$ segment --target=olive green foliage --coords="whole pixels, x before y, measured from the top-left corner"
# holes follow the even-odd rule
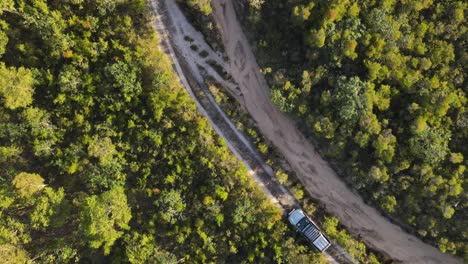
[[[44,180],[40,175],[27,173],[22,172],[22,173],[17,174],[14,178],[12,182],[16,189],[18,193],[18,196],[23,197],[29,197],[31,196],[42,189],[45,185],[43,184]]]
[[[49,187],[45,187],[40,196],[34,201],[34,208],[30,215],[31,220],[31,224],[34,229],[39,229],[43,230],[50,226],[56,227],[60,227],[64,225],[66,221],[67,215],[69,212],[70,206],[68,202],[65,198],[64,188],[60,188],[56,191]]]
[[[33,79],[31,71],[22,67],[20,67],[17,69],[13,67],[7,68],[3,62],[0,62],[0,94],[4,102],[5,107],[12,109],[28,106],[32,102],[33,90]]]
[[[233,157],[224,143],[197,112],[195,105],[176,81],[170,62],[158,47],[157,37],[149,25],[151,17],[143,0],[98,1],[76,0],[53,1],[37,0],[0,1],[0,258],[6,263],[97,263],[287,263],[297,259],[321,261],[309,248],[296,242],[292,232],[281,220],[281,213],[253,183],[244,167]]]
[[[29,260],[29,256],[28,256],[26,251],[22,249],[16,247],[10,244],[3,244],[1,245],[0,246],[0,257],[2,258],[2,262],[6,264],[29,263],[33,263]]]
[[[190,7],[198,9],[201,12],[205,15],[209,15],[212,11],[211,5],[211,0],[177,0],[186,4]]]
[[[103,193],[99,196],[93,195],[87,197],[83,203],[83,207],[81,211],[79,230],[83,232],[84,236],[88,237],[89,243],[91,248],[100,248],[102,245],[106,256],[110,253],[110,249],[114,242],[123,235],[123,230],[129,230],[128,222],[131,220],[131,214],[130,209],[127,203],[127,199],[123,188],[117,187]]]
[[[154,246],[155,242],[153,236],[143,235],[136,233],[128,234],[125,238],[125,253],[129,262],[133,264],[142,263],[170,264],[174,264],[178,262],[175,256],[169,252],[163,251]]]
[[[369,201],[386,213],[444,251],[468,257],[466,219],[468,214],[466,158],[468,154],[468,123],[466,69],[468,63],[465,14],[468,6],[466,2],[457,0],[441,1],[406,1],[388,0],[380,1],[364,0],[324,1],[296,0],[292,1],[266,1],[260,9],[250,8],[247,14],[249,31],[258,45],[256,51],[262,67],[272,69],[266,76],[272,88],[272,100],[283,110],[296,117],[305,132],[317,139],[322,153],[343,169],[343,177]]]

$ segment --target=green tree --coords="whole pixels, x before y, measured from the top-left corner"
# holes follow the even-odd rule
[[[294,186],[290,189],[291,193],[295,199],[299,200],[303,199],[304,195],[304,191],[302,189],[300,185],[296,185]]]
[[[4,243],[0,244],[0,259],[1,257],[3,263],[8,264],[14,264],[23,263],[28,264],[33,262],[29,257],[27,251],[11,244],[2,244]]]
[[[124,239],[125,243],[125,252],[128,262],[137,264],[138,263],[171,264],[176,264],[177,260],[174,255],[158,248],[155,245],[154,237],[150,235],[135,233],[130,234],[132,235],[126,235]]]
[[[1,30],[1,22],[2,22],[0,19],[0,58],[5,53],[7,42],[8,44],[8,37],[5,33],[5,32]]]
[[[302,93],[308,95],[310,92],[313,84],[310,73],[307,71],[303,71],[302,76],[302,83],[301,81],[302,87]]]
[[[123,235],[123,230],[129,229],[128,224],[131,218],[131,211],[128,205],[126,196],[122,187],[116,187],[98,196],[94,195],[87,197],[83,203],[80,214],[80,229],[85,237],[86,237],[91,248],[98,248],[103,247],[103,251],[105,255],[109,255],[111,247],[117,239]]]
[[[373,143],[373,147],[375,148],[375,152],[376,158],[377,158],[386,162],[387,163],[391,163],[394,155],[395,153],[396,141],[396,137],[392,134],[391,130],[387,129],[388,130],[383,131],[383,133],[379,135],[375,141]]]
[[[324,222],[323,220],[322,227],[323,229],[326,234],[332,237],[336,237],[336,236],[338,232],[337,228],[339,223],[339,220],[335,217],[325,217]]]
[[[0,209],[5,209],[9,207],[15,200],[15,198],[16,198],[12,189],[11,185],[6,182],[5,180],[0,177]]]
[[[286,97],[282,94],[281,89],[276,89],[274,88],[270,90],[270,97],[273,103],[283,112],[288,112],[292,110],[293,106],[292,104],[288,103],[288,101]]]
[[[3,62],[0,62],[0,94],[3,98],[4,105],[8,108],[13,109],[21,107],[25,107],[32,103],[34,90],[33,87],[34,81],[31,70],[21,67],[17,69],[12,67],[7,68]]]
[[[10,11],[14,10],[14,1],[12,0],[2,0],[4,1],[0,2],[0,14],[1,14],[5,11]]]
[[[182,216],[186,208],[186,204],[183,199],[181,193],[176,190],[173,189],[169,190],[163,190],[159,195],[159,196],[154,203],[158,209],[158,214],[162,219],[165,222],[173,224]]]
[[[185,0],[189,6],[193,7],[197,7],[204,15],[208,15],[212,12],[211,5],[211,0]]]
[[[372,179],[377,182],[383,183],[387,181],[388,181],[389,177],[386,167],[374,166],[372,166],[369,171],[369,177]]]
[[[288,178],[288,174],[283,171],[283,170],[280,169],[275,172],[276,179],[277,178],[279,183],[281,184],[285,184],[287,182]]]
[[[93,157],[95,157],[99,159],[100,164],[105,165],[109,164],[112,160],[113,156],[117,153],[114,145],[109,137],[100,138],[100,137],[95,136],[89,145],[88,150],[88,154]]]
[[[69,215],[69,205],[64,197],[65,195],[63,187],[56,191],[49,187],[45,187],[42,192],[41,196],[36,199],[34,203],[34,209],[30,215],[32,228],[37,229],[43,230],[49,226],[56,227],[60,227],[66,222]]]
[[[397,204],[395,197],[390,195],[391,196],[384,196],[382,199],[381,204],[382,202],[382,207],[386,212],[391,213],[395,212],[395,207]]]
[[[363,98],[364,89],[366,84],[359,79],[360,78],[356,76],[349,78],[342,76],[337,79],[335,88],[335,92],[333,95],[333,100],[337,108],[337,114],[339,118],[348,123],[353,124],[356,122],[366,108],[365,102]]]
[[[105,70],[114,84],[113,86],[121,90],[124,97],[125,101],[130,102],[132,98],[139,95],[142,91],[141,85],[138,80],[137,75],[139,74],[135,71],[135,67],[132,67],[126,63],[122,61],[117,62],[107,66]]]
[[[125,3],[126,0],[96,0],[95,3],[100,14],[104,15],[109,13],[113,13],[117,5],[118,6],[120,4]],[[77,0],[79,1],[81,0]]]
[[[359,124],[360,128],[364,131],[370,134],[374,134],[376,135],[380,134],[381,130],[381,125],[377,117],[374,113],[370,112],[366,112],[360,117]]]
[[[464,157],[462,153],[451,153],[450,156],[450,162],[454,164],[458,164],[463,162],[464,161]]]
[[[454,208],[451,206],[445,206],[442,211],[443,215],[444,218],[449,219],[452,217],[455,212]]]
[[[325,45],[326,35],[324,29],[320,29],[318,30],[312,29],[307,35],[306,40],[309,45],[314,48],[320,48],[324,46]]]
[[[449,151],[448,143],[451,136],[450,133],[437,129],[433,128],[429,128],[424,131],[420,134],[412,137],[409,141],[410,150],[413,155],[426,163],[431,164],[437,163],[444,160]]]
[[[22,197],[26,198],[31,196],[43,189],[46,185],[44,184],[44,180],[40,175],[23,172],[16,175],[13,180],[13,185],[14,185],[19,196]]]
[[[311,2],[309,4],[305,5],[299,5],[294,7],[293,10],[292,15],[296,22],[300,24],[301,25],[306,21],[308,20],[311,15],[311,12],[315,5],[315,3]]]

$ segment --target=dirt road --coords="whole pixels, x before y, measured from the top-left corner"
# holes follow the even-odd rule
[[[221,31],[229,62],[223,60],[221,55],[211,50],[204,40],[202,35],[193,28],[185,19],[176,5],[174,0],[159,0],[167,6],[167,12],[163,15],[173,21],[170,30],[172,45],[176,46],[178,53],[184,60],[194,79],[203,84],[203,75],[209,75],[220,83],[245,107],[256,122],[263,135],[271,140],[287,159],[310,194],[325,204],[330,212],[335,215],[355,234],[360,234],[366,243],[386,254],[397,261],[407,263],[461,263],[461,261],[447,254],[442,254],[435,248],[424,243],[415,237],[408,234],[397,226],[392,224],[374,209],[366,205],[358,195],[350,191],[324,160],[316,153],[313,147],[295,127],[292,121],[275,107],[269,100],[267,83],[260,72],[254,56],[237,20],[231,1],[221,0],[213,0],[213,9],[215,18]],[[212,64],[216,64],[232,77],[232,81],[214,68]]]
[[[216,132],[223,138],[230,149],[245,165],[256,182],[265,192],[269,200],[278,206],[283,213],[287,214],[291,208],[299,208],[299,204],[284,186],[279,183],[274,176],[273,170],[266,164],[251,142],[241,133],[217,104],[208,89],[204,88],[202,75],[209,74],[211,78],[216,78],[229,87],[236,89],[234,83],[223,80],[206,62],[214,60],[223,63],[216,54],[211,51],[201,60],[199,53],[187,45],[186,41],[200,48],[209,48],[195,30],[185,19],[173,0],[158,2],[151,0],[150,5],[156,16],[153,26],[158,33],[160,40],[159,46],[172,60],[174,69],[177,73],[180,81],[196,104],[199,111],[210,123]],[[328,261],[333,264],[341,264],[356,263],[338,244],[332,244],[328,251],[323,253]]]
[[[385,218],[375,209],[365,204],[361,197],[351,191],[324,160],[318,155],[314,148],[297,129],[292,121],[275,107],[269,99],[268,86],[258,67],[257,63],[238,21],[231,0],[213,0],[213,14],[220,30],[227,55],[229,59],[226,69],[239,86],[239,90],[231,90],[240,96],[239,101],[248,111],[265,137],[272,141],[289,162],[311,195],[326,205],[327,210],[339,218],[342,223],[349,228],[353,234],[360,234],[365,242],[375,248],[399,262],[408,263],[461,263],[461,260],[448,254],[444,254],[398,227]]]

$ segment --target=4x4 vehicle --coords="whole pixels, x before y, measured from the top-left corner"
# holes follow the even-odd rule
[[[293,209],[289,214],[288,219],[291,224],[296,227],[296,229],[304,235],[312,244],[318,251],[323,252],[331,245],[331,242],[324,236],[320,230],[306,214],[300,209]]]

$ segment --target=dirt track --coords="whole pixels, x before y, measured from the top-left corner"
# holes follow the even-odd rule
[[[360,197],[349,190],[328,165],[315,151],[313,147],[295,127],[292,121],[275,107],[269,100],[267,83],[260,72],[254,56],[237,20],[231,1],[219,0],[213,0],[214,16],[221,31],[229,62],[224,62],[221,55],[211,50],[204,40],[202,35],[190,26],[178,9],[174,0],[164,0],[169,12],[164,16],[170,17],[173,23],[170,29],[172,43],[178,48],[179,55],[183,57],[194,78],[202,84],[204,73],[215,79],[231,92],[234,97],[247,109],[264,135],[273,142],[286,158],[312,196],[321,200],[330,212],[335,215],[355,234],[360,234],[366,243],[388,255],[395,260],[407,263],[462,263],[451,255],[441,253],[435,248],[426,244],[405,232],[397,226],[392,224],[374,209],[366,205]],[[211,65],[209,61],[215,62],[233,77],[234,82],[224,79]],[[190,47],[196,45],[197,51]],[[206,55],[202,56],[200,51],[204,51]]]
[[[271,202],[277,205],[285,215],[292,208],[299,208],[299,205],[286,188],[279,183],[274,176],[273,170],[265,163],[256,149],[243,134],[239,132],[232,122],[216,103],[213,97],[203,84],[203,76],[207,75],[218,80],[226,86],[234,90],[238,89],[235,84],[222,79],[207,62],[213,60],[219,63],[224,64],[220,56],[211,51],[201,35],[188,23],[173,0],[160,1],[159,5],[155,0],[150,0],[150,6],[156,16],[153,25],[159,36],[160,40],[159,45],[162,50],[168,54],[173,63],[173,68],[177,73],[180,81],[196,104],[199,111],[210,123],[214,129],[226,142],[231,151],[244,163],[259,186],[264,190]],[[323,253],[329,263],[336,264],[341,263],[345,264],[356,263],[338,244],[332,244],[328,251]],[[194,45],[209,54],[202,59],[200,53],[190,47]]]
[[[353,234],[360,234],[365,242],[375,248],[399,262],[408,263],[461,263],[462,261],[448,254],[444,254],[398,227],[385,218],[375,209],[365,204],[361,197],[352,192],[321,157],[316,152],[313,147],[298,130],[290,119],[276,108],[269,99],[268,92],[268,86],[258,67],[257,63],[238,21],[231,1],[221,0],[213,0],[213,14],[220,30],[225,48],[229,61],[226,66],[227,71],[239,86],[239,90],[232,90],[231,92],[238,95],[239,102],[244,105],[266,138],[272,141],[289,162],[311,195],[326,205],[328,211],[337,216],[344,225],[348,227]]]

